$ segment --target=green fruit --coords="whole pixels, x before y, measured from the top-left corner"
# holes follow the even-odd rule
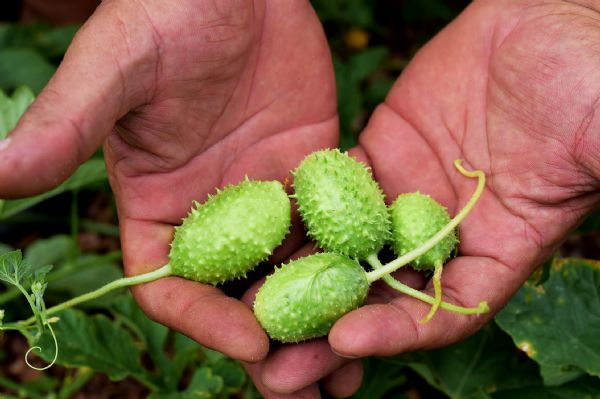
[[[445,208],[429,196],[417,192],[399,195],[390,207],[392,226],[392,232],[391,245],[397,255],[401,256],[420,246],[450,222],[450,216]],[[457,233],[455,229],[428,251],[413,261],[412,266],[418,270],[430,270],[439,265],[443,265],[452,254],[458,243]]]
[[[315,152],[306,157],[294,172],[294,197],[298,204],[298,209],[308,229],[308,235],[316,241],[318,246],[328,251],[335,252],[360,260],[380,251],[389,237],[390,222],[382,191],[372,177],[370,170],[361,163],[336,149]]]
[[[183,221],[182,225],[176,228],[169,256],[173,274],[189,279],[205,283],[216,284],[243,276],[260,262],[266,259],[281,242],[289,230],[291,215],[290,201],[281,183],[274,181],[251,181],[247,179],[236,185],[227,187],[210,198],[203,204],[195,203],[195,207]]]
[[[319,253],[292,261],[278,269],[269,277],[257,293],[254,305],[254,312],[259,322],[271,338],[284,342],[297,342],[326,335],[335,321],[345,314],[361,305],[366,298],[369,288],[365,272],[357,262],[339,254],[327,253]]]

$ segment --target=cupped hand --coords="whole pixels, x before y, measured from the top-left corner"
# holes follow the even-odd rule
[[[444,267],[442,281],[444,300],[465,306],[477,306],[480,301],[487,300],[492,312],[478,316],[459,315],[441,310],[427,323],[419,323],[429,310],[429,305],[397,293],[378,281],[373,285],[367,305],[346,315],[333,326],[325,346],[325,340],[278,348],[266,361],[252,367],[262,372],[262,381],[281,392],[291,392],[312,381],[306,375],[317,379],[346,364],[343,359],[375,355],[386,356],[450,345],[472,334],[499,311],[537,266],[551,255],[568,233],[598,204],[600,127],[598,108],[600,96],[600,57],[593,47],[600,41],[600,9],[594,9],[591,2],[481,0],[473,3],[452,23],[421,50],[399,78],[383,104],[377,108],[361,136],[354,155],[370,164],[390,203],[401,192],[419,191],[430,194],[455,214],[468,201],[476,184],[453,169],[453,160],[462,158],[466,168],[483,170],[487,176],[487,186],[481,198],[460,228],[460,250],[458,256]],[[421,276],[407,270],[395,275],[410,285],[433,294],[433,286]],[[314,360],[297,361],[304,352]]]
[[[307,1],[180,1],[176,3],[150,0],[105,0],[76,36],[55,76],[35,101],[0,150],[0,198],[31,195],[51,188],[66,178],[103,143],[110,182],[116,196],[126,274],[140,274],[166,263],[173,227],[188,213],[193,199],[201,201],[216,188],[248,177],[258,179],[283,179],[304,155],[318,148],[337,145],[337,124],[334,76],[327,44],[318,20]],[[148,315],[205,345],[238,359],[255,361],[264,357],[270,344],[248,306],[213,287],[172,277],[134,288],[135,297]]]

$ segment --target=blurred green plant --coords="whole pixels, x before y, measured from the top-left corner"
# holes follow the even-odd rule
[[[11,90],[23,85],[28,85],[36,94],[40,91],[55,72],[57,63],[66,50],[78,28],[77,26],[69,26],[57,28],[42,24],[22,25],[21,24],[0,24],[0,89]]]

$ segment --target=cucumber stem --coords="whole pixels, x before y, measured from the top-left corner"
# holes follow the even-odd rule
[[[390,262],[380,268],[366,273],[368,282],[371,283],[395,271],[401,267],[411,262],[431,249],[456,227],[469,213],[479,198],[485,186],[485,175],[482,170],[468,171],[462,167],[462,160],[455,160],[454,165],[458,170],[462,174],[466,177],[477,178],[478,180],[477,186],[473,194],[470,199],[460,212],[445,226],[428,240],[420,246]]]
[[[158,269],[139,275],[121,278],[113,281],[93,291],[81,295],[47,309],[45,314],[48,316],[63,310],[80,304],[84,302],[98,298],[113,290],[126,287],[154,281],[158,279],[172,275],[172,270],[171,265],[167,263],[167,264]],[[23,325],[27,325],[33,323],[36,317],[32,317],[22,322]]]
[[[425,323],[429,321],[434,316],[438,309],[441,303],[442,299],[441,274],[442,274],[443,264],[440,263],[435,265],[434,273],[432,277],[432,281],[434,286],[435,300],[429,312],[420,322]]]
[[[382,278],[384,282],[394,289],[401,293],[405,294],[429,304],[434,305],[435,301],[435,298],[428,295],[423,292],[408,286],[395,279],[389,275],[384,275]],[[439,307],[445,310],[460,314],[481,314],[489,311],[489,307],[486,301],[480,302],[478,306],[469,308],[456,305],[443,301],[441,301]],[[375,270],[383,266],[375,255],[372,255],[367,258],[367,261]]]

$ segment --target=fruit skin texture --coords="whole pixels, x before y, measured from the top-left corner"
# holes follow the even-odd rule
[[[327,335],[335,321],[348,312],[359,307],[365,301],[369,288],[364,270],[357,262],[345,256],[332,253],[319,253],[294,260],[278,269],[266,281],[257,293],[254,305],[254,312],[259,322],[271,338],[283,342],[296,342]]]
[[[451,219],[446,208],[429,196],[420,192],[400,194],[390,207],[390,211],[392,223],[392,234],[391,245],[397,256],[401,256],[418,247],[449,223]],[[436,265],[442,265],[453,253],[458,243],[457,233],[455,229],[434,247],[413,261],[412,266],[418,270],[429,270],[434,269]]]
[[[308,230],[308,235],[316,241],[318,246],[330,252],[336,252],[360,260],[380,251],[389,237],[390,222],[382,191],[372,177],[370,170],[361,163],[336,149],[317,151],[306,157],[294,172],[294,185],[295,193],[292,197],[297,200],[299,211]]]
[[[260,262],[266,259],[281,242],[289,230],[291,219],[291,207],[289,199],[281,183],[276,181],[251,181],[247,179],[237,185],[228,187],[211,197],[203,204],[195,203],[195,207],[183,221],[182,225],[175,228],[175,233],[169,256],[173,274],[189,279],[214,285],[243,276]]]

